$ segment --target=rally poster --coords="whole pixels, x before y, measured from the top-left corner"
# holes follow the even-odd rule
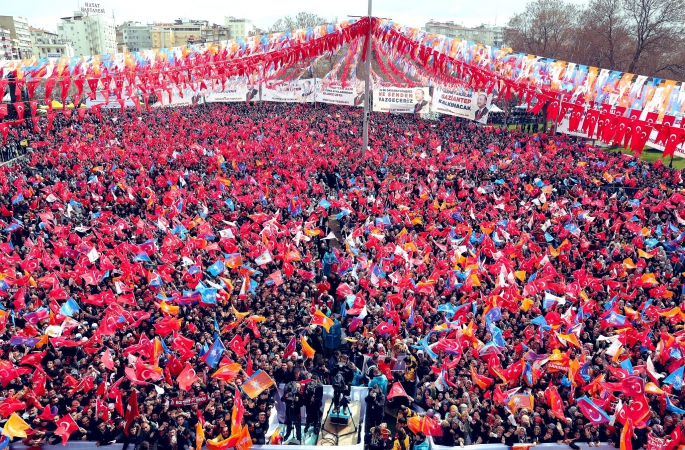
[[[314,102],[316,99],[316,92],[319,87],[320,79],[306,79],[304,80],[294,80],[281,83],[275,82],[271,84],[267,83],[262,86],[262,101],[278,102],[299,103]]]
[[[346,84],[344,88],[341,81],[337,81],[321,87],[316,94],[316,101],[322,103],[352,106],[363,106],[364,98],[364,82],[355,83],[353,82]]]
[[[243,85],[227,85],[222,90],[221,85],[218,85],[216,89],[209,90],[206,94],[206,100],[208,103],[215,102],[239,102],[246,101],[246,102],[259,100],[259,86],[251,84],[247,85],[241,84]]]
[[[376,87],[373,94],[373,112],[379,112],[421,114],[430,112],[430,96],[428,87],[404,88],[390,86],[388,87]]]
[[[476,121],[480,123],[487,123],[487,121],[492,101],[492,96],[483,91],[476,91],[467,87],[458,87],[454,88],[439,88],[434,90],[431,106],[431,111],[442,114],[450,115]]]

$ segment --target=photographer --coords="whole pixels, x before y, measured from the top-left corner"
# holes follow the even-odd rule
[[[371,387],[365,399],[366,403],[366,425],[367,431],[374,427],[378,426],[383,420],[385,412],[385,397],[379,385],[377,384]]]
[[[321,413],[323,397],[323,385],[321,384],[317,375],[312,375],[312,381],[307,384],[303,397],[304,397],[304,401],[306,414],[306,428],[312,426],[315,434],[318,433],[321,417]]]
[[[349,395],[349,387],[353,381],[355,372],[357,369],[355,365],[351,362],[346,354],[341,354],[337,364],[331,371],[331,379],[335,379],[336,375],[341,374],[344,381],[346,387],[345,391],[345,395]]]
[[[287,384],[284,390],[284,394],[282,399],[286,408],[285,412],[286,416],[285,422],[286,430],[283,440],[284,442],[289,438],[294,426],[297,442],[299,443],[302,441],[301,420],[301,408],[304,404],[303,398],[300,391],[300,384],[294,381]]]

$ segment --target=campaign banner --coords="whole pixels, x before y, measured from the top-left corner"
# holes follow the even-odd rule
[[[193,406],[201,404],[209,401],[209,394],[201,394],[203,395],[192,397],[180,398],[176,398],[170,399],[170,403],[172,407],[187,406]]]
[[[373,112],[407,113],[411,114],[428,113],[430,110],[430,96],[428,87],[404,88],[390,86],[388,87],[377,87],[373,93]]]
[[[276,82],[270,85],[268,83],[262,86],[262,101],[297,103],[315,102],[316,98],[316,93],[320,86],[320,79],[306,79],[304,80],[296,80],[280,83]]]
[[[96,93],[95,99],[91,100],[90,96],[86,96],[86,101],[85,103],[87,108],[102,104],[102,108],[120,108],[121,106],[116,96],[111,92],[107,100],[103,95],[101,90]],[[127,97],[125,100],[124,105],[126,107],[135,107],[135,103],[131,98]]]
[[[222,91],[220,84],[216,89],[209,90],[205,97],[207,102],[231,102],[254,101],[259,101],[259,87],[256,85],[245,85],[231,86],[227,85]]]
[[[205,90],[198,90],[194,91],[188,87],[181,90],[175,86],[171,88],[172,92],[171,99],[169,97],[168,91],[165,90],[161,91],[161,98],[157,98],[155,103],[151,104],[152,107],[168,106],[185,106],[202,104],[206,102],[205,95]]]
[[[342,82],[334,82],[324,87],[322,85],[320,89],[316,94],[316,101],[322,103],[353,106],[363,106],[364,102],[364,82],[348,83],[343,89]]]
[[[453,89],[441,88],[443,89],[435,89],[431,104],[431,111],[443,114],[450,115],[476,121],[480,123],[487,123],[492,101],[492,95],[489,95],[485,92],[479,92],[467,87],[458,87]]]

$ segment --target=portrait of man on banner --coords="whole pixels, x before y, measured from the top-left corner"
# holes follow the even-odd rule
[[[355,84],[355,91],[354,106],[364,106],[365,98],[365,83],[366,82],[357,80]]]
[[[490,109],[488,104],[489,100],[488,96],[484,93],[478,93],[476,100],[476,109],[474,113],[474,120],[482,123],[486,123],[488,118],[489,110]]]
[[[414,102],[415,100],[414,109],[414,114],[423,113],[429,113],[429,102],[426,95],[424,88],[417,88],[414,92]]]
[[[247,88],[246,98],[246,102],[248,102],[252,101],[256,99],[258,95],[258,90],[255,86],[250,84]]]

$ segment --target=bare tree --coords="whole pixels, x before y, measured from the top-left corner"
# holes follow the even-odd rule
[[[681,59],[672,63],[664,61],[656,67],[651,67],[652,71],[660,72],[665,70],[675,73],[683,73],[682,58],[683,33],[685,32],[685,13],[682,0],[624,0],[624,7],[628,22],[628,32],[633,44],[632,57],[626,71],[634,74],[639,69],[648,69],[643,62],[647,57],[662,54],[673,54],[679,48]]]
[[[536,0],[527,4],[525,11],[512,17],[506,30],[505,39],[514,49],[531,53],[541,56],[564,59],[566,58],[558,55],[565,55],[572,46],[577,28],[580,9],[576,5],[562,1],[556,2],[545,0]]]
[[[625,66],[629,51],[628,47],[630,39],[628,35],[627,22],[623,9],[625,0],[591,0],[581,15],[579,34],[579,39],[591,44],[586,55],[578,54],[578,62],[614,70],[622,70]]]
[[[269,32],[280,32],[312,27],[326,24],[330,21],[325,18],[309,12],[299,12],[294,17],[289,16],[279,19],[269,28]]]
[[[664,78],[685,79],[685,16],[682,0],[591,0],[583,9],[567,3],[544,0],[532,0],[523,12],[512,17],[504,39],[517,51],[534,54],[612,70]]]

